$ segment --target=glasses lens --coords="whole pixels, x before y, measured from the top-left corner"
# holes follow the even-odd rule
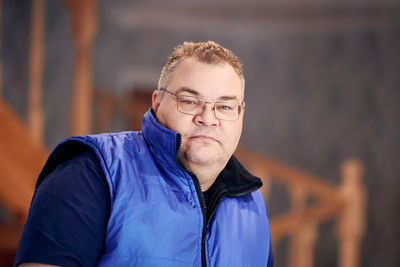
[[[196,115],[200,113],[201,113],[203,105],[204,105],[198,98],[187,96],[177,96],[177,98],[178,110],[184,113],[192,115]]]
[[[216,102],[215,107],[215,113],[216,117],[222,120],[235,120],[238,118],[239,112],[239,104],[235,101],[225,101],[223,102]]]

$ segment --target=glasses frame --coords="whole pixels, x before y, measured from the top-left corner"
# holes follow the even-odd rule
[[[240,102],[237,102],[238,106],[238,113],[236,118],[232,120],[226,119],[222,119],[217,116],[215,109],[215,104],[221,102],[223,102],[223,100],[215,101],[216,102],[206,101],[201,98],[193,96],[188,96],[186,97],[191,97],[197,99],[201,102],[203,103],[202,110],[201,112],[196,114],[188,113],[182,111],[179,109],[178,98],[180,97],[164,88],[160,88],[159,90],[166,93],[168,95],[172,97],[176,100],[176,107],[179,112],[183,114],[196,116],[202,113],[203,110],[204,112],[204,106],[205,108],[206,104],[212,104],[212,109],[215,117],[220,120],[227,121],[235,121],[239,118],[242,111],[243,110],[245,109],[245,103],[246,102],[242,101],[242,105]]]

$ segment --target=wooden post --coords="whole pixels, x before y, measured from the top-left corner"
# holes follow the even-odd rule
[[[2,63],[2,59],[0,56],[0,98],[2,98],[2,94],[3,80],[3,72]],[[2,13],[2,0],[0,0],[0,49],[1,51],[2,40],[1,36],[2,30],[2,23],[1,23],[3,18]]]
[[[346,204],[340,216],[338,222],[339,252],[339,267],[360,267],[360,250],[362,238],[364,234],[366,226],[366,193],[364,187],[361,182],[361,178],[363,170],[361,163],[357,160],[351,159],[344,162],[341,169],[342,175],[342,184],[339,190],[339,194]]]
[[[78,0],[64,0],[70,10],[75,51],[75,72],[74,76],[71,113],[72,125],[72,135],[81,135],[88,134],[91,129],[92,113],[93,91],[92,85],[91,50],[92,43],[96,32],[96,9],[95,11],[96,0],[86,0],[82,1]]]
[[[301,229],[291,237],[289,243],[289,258],[288,267],[312,267],[314,263],[314,248],[315,242],[317,235],[317,228],[316,223],[304,222],[299,222],[303,224],[299,229]],[[306,192],[303,187],[296,186],[288,189],[291,191],[289,191],[292,209],[298,211],[304,210],[307,206],[307,197]]]
[[[43,64],[43,49],[44,27],[44,0],[36,0],[32,2],[31,38],[30,57],[29,72],[30,84],[29,82],[28,103],[28,127],[31,135],[36,142],[42,143],[43,137],[43,126],[44,122],[43,118],[42,99],[42,86]]]

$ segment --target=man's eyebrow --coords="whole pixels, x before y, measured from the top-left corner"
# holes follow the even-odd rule
[[[219,100],[238,100],[238,97],[233,95],[234,96],[222,96],[217,99]]]
[[[183,92],[185,92],[198,96],[201,94],[199,92],[193,89],[186,87],[182,87],[178,89],[175,93],[177,94]]]
[[[201,94],[197,91],[193,89],[186,87],[182,87],[175,92],[177,94],[182,92],[186,92],[196,96],[201,97]],[[216,100],[238,100],[238,97],[234,95],[228,96],[230,95],[225,95],[227,96],[221,96]]]

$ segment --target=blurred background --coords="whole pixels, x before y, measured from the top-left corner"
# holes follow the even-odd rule
[[[297,172],[297,176],[316,178],[330,188],[340,188],[343,176],[340,170],[347,158],[357,158],[363,167],[361,190],[347,194],[357,196],[351,203],[361,203],[359,229],[354,229],[360,241],[358,266],[374,267],[387,266],[400,266],[400,186],[396,185],[400,176],[400,3],[396,0],[351,0],[345,1],[323,0],[267,0],[171,1],[103,0],[0,0],[0,103],[1,107],[0,126],[0,234],[3,240],[0,244],[5,265],[13,256],[16,240],[33,192],[34,182],[46,157],[56,144],[72,135],[108,131],[139,130],[141,117],[149,106],[151,93],[156,87],[160,71],[173,47],[186,40],[195,41],[213,40],[232,50],[243,61],[246,80],[246,112],[241,147]],[[337,220],[327,216],[317,224],[312,256],[314,266],[344,266],[340,259],[342,239]],[[278,216],[291,208],[291,194],[283,184],[262,176],[268,187],[264,192],[270,217]],[[291,244],[290,234],[274,242],[277,267],[293,265],[289,259]],[[311,197],[304,200],[308,206],[319,199]],[[363,213],[363,196],[366,191],[366,209]],[[259,170],[269,164],[260,159]],[[19,182],[19,176],[31,177]],[[311,191],[319,195],[316,185]],[[339,205],[336,210],[346,209]],[[264,173],[271,175],[267,168]]]

